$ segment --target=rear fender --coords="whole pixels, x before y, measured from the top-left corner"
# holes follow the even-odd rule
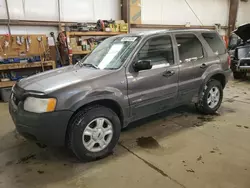
[[[205,86],[210,79],[214,76],[218,74],[220,74],[224,76],[225,76],[226,79],[225,71],[223,71],[220,64],[216,64],[211,66],[203,73],[202,78],[202,83],[199,90],[198,98],[199,100],[202,96],[203,90],[205,87]]]

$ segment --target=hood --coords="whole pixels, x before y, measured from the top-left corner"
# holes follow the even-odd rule
[[[110,73],[110,70],[103,70],[88,68],[82,67],[81,69],[78,65],[77,67],[71,66],[61,68],[34,75],[27,78],[21,80],[17,83],[19,87],[20,87],[27,91],[35,91],[42,92],[46,94],[54,91],[68,86],[74,84],[84,81],[90,80]]]
[[[246,24],[245,24],[238,27],[234,32],[234,33],[240,37],[243,41],[246,41],[250,39],[250,23]]]

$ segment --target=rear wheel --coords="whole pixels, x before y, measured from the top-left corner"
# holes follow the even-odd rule
[[[196,105],[197,110],[202,113],[207,114],[213,114],[218,110],[221,105],[223,97],[223,90],[222,86],[220,82],[216,80],[210,80],[206,85],[204,89],[203,90],[201,98],[197,104]]]
[[[242,72],[233,72],[234,79],[241,79],[245,77],[246,75],[246,73]]]
[[[110,109],[103,106],[96,105],[98,106],[92,106],[85,109],[77,113],[73,118],[70,124],[69,135],[69,145],[71,149],[80,160],[85,160],[89,161],[94,160],[105,157],[112,152],[119,139],[121,128],[121,124],[117,114]]]

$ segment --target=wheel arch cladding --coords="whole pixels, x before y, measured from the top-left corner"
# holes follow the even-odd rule
[[[207,76],[206,79],[204,79],[203,83],[200,88],[199,93],[199,99],[201,98],[203,90],[206,84],[211,80],[216,80],[220,82],[222,86],[223,90],[225,88],[226,82],[226,77],[223,73],[217,72],[217,73],[210,75],[212,76]]]
[[[89,103],[85,104],[77,109],[73,114],[70,119],[68,123],[66,134],[65,136],[66,138],[65,140],[67,144],[68,136],[68,132],[70,128],[70,123],[76,114],[84,109],[86,109],[88,107],[98,105],[103,106],[109,108],[115,112],[119,118],[122,126],[123,128],[124,114],[124,113],[121,107],[116,101],[109,99],[102,99],[94,101],[93,101]]]
[[[213,79],[219,81],[221,83],[223,90],[225,88],[226,82],[226,78],[224,74],[218,73],[216,74],[212,76],[211,76],[209,80]]]

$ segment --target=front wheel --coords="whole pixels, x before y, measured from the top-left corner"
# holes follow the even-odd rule
[[[222,86],[220,82],[216,80],[210,80],[206,85],[204,89],[203,90],[201,98],[197,104],[196,102],[196,107],[199,112],[206,114],[213,114],[218,110],[221,105],[223,97],[223,90]]]
[[[74,153],[80,160],[85,160],[90,161],[105,157],[106,156],[111,153],[114,148],[118,142],[120,134],[121,128],[121,124],[117,114],[110,109],[103,106],[96,105],[98,106],[91,106],[77,113],[73,118],[70,124],[69,135],[69,140],[68,138],[70,148]]]

